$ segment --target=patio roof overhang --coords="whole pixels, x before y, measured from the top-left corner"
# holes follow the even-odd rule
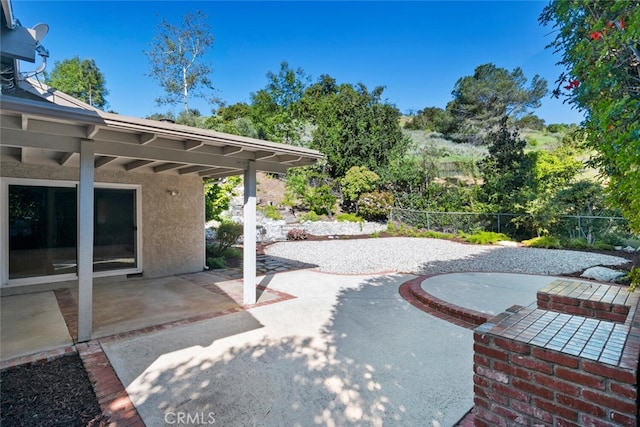
[[[311,165],[323,158],[322,154],[314,150],[152,120],[140,119],[102,112],[63,94],[58,94],[54,104],[46,99],[28,99],[0,94],[0,155],[22,163],[74,166],[79,169],[78,204],[78,341],[89,341],[92,334],[93,250],[94,196],[95,169],[105,168],[159,174],[193,175],[203,178],[220,178],[232,175],[244,175],[243,301],[247,304],[256,303],[256,171],[283,173],[292,167]]]
[[[256,170],[271,173],[285,173],[288,168],[313,164],[324,157],[319,151],[293,146],[159,121],[128,117],[96,110],[83,109],[5,95],[0,95],[0,124],[2,157],[9,156],[25,163],[54,164],[79,167],[80,148],[83,141],[94,141],[94,164],[96,169],[107,168],[141,172],[186,175],[197,175],[203,178],[221,178],[227,176],[243,174],[252,162]]]

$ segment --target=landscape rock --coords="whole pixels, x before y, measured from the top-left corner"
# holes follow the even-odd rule
[[[636,251],[636,249],[631,246],[627,246],[623,248],[622,247],[622,251],[626,252],[627,253],[632,253]]]
[[[617,279],[625,275],[627,273],[600,266],[597,266],[586,269],[581,275],[581,277],[595,280],[600,281],[609,282],[613,282]]]

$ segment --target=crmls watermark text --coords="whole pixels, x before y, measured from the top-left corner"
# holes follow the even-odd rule
[[[166,412],[164,418],[165,423],[171,425],[180,425],[178,426],[187,425],[197,425],[214,424],[216,421],[214,412],[207,412],[209,413],[201,412],[192,413],[186,412]]]

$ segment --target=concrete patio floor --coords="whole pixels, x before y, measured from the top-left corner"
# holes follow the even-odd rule
[[[93,296],[93,339],[114,336],[186,319],[204,319],[240,310],[242,305],[242,284],[238,281],[212,273],[205,272],[186,275],[165,277],[156,279],[135,279],[119,282],[95,284]],[[77,335],[77,289],[64,289],[9,296],[0,298],[1,321],[0,325],[1,335],[0,360],[4,361],[18,357],[72,345]],[[258,303],[265,303],[282,297],[267,291],[258,290]]]
[[[306,270],[278,274],[272,277],[268,288],[293,295],[297,298],[165,331],[103,344],[103,349],[146,426],[165,426],[178,414],[188,414],[215,418],[216,424],[233,426],[314,425],[356,425],[451,426],[472,407],[472,332],[431,316],[416,309],[398,294],[399,285],[415,276],[398,274],[382,275],[335,275]]]
[[[179,415],[202,424],[240,425],[351,425],[454,426],[473,406],[473,331],[420,311],[400,296],[399,286],[418,276],[403,274],[336,275],[306,269],[259,276],[258,305],[241,306],[241,281],[206,272],[151,280],[140,279],[97,286],[94,291],[94,343],[102,350],[146,427],[175,424]],[[73,335],[75,293],[67,289],[2,298],[2,359],[71,343]],[[422,288],[441,299],[471,309],[495,314],[515,304],[526,305],[535,301],[535,292],[555,277],[492,273],[454,273],[429,277],[422,282]]]

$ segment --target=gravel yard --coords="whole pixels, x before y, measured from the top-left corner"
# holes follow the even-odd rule
[[[418,274],[423,274],[468,271],[485,272],[499,272],[553,275],[566,275],[580,271],[593,266],[613,266],[626,264],[630,261],[626,258],[591,252],[483,245],[473,245],[444,240],[421,238],[392,237],[362,239],[279,242],[265,247],[265,254],[297,262],[316,265],[319,271],[342,274],[363,274],[390,271]]]

